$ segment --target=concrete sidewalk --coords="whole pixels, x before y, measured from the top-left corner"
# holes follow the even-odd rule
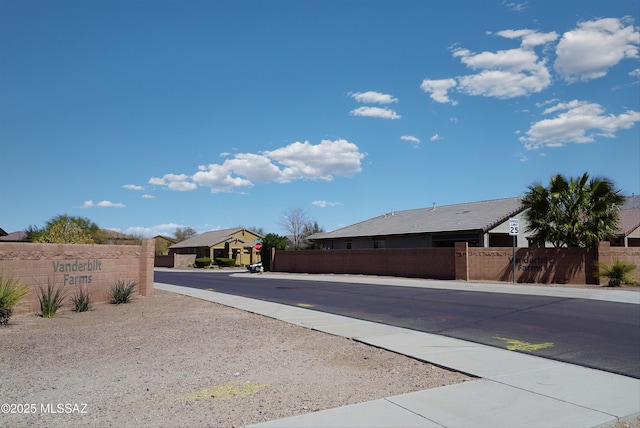
[[[191,296],[263,315],[308,328],[345,337],[478,377],[477,380],[449,386],[395,396],[363,403],[258,424],[251,427],[562,427],[587,427],[608,426],[640,415],[640,380],[610,373],[450,338],[301,308],[198,289],[155,283],[155,288]],[[640,304],[640,293],[631,291],[466,283],[402,279],[268,274],[252,276],[258,280],[262,278],[282,279],[337,280],[344,282],[362,282],[401,286],[415,286],[479,291],[550,295],[577,298],[587,298]]]

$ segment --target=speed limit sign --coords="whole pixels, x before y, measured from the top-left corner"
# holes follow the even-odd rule
[[[515,236],[519,235],[519,219],[511,218],[513,219],[509,219],[509,235],[511,236]]]

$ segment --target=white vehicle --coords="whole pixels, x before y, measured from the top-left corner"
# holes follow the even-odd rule
[[[259,273],[263,272],[263,267],[262,262],[260,262],[258,263],[252,264],[247,266],[247,269],[252,273]]]

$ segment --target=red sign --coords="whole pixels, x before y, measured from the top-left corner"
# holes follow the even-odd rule
[[[257,242],[254,246],[255,250],[257,251],[261,251],[262,247],[262,243],[261,242]]]

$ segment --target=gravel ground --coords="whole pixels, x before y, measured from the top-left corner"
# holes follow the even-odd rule
[[[54,319],[43,319],[32,314],[14,316],[9,326],[0,330],[0,427],[46,426],[50,428],[91,426],[110,427],[234,427],[467,381],[470,377],[346,339],[290,325],[276,320],[193,298],[157,290],[153,296],[136,298],[128,305],[97,304],[90,312],[76,313],[64,308]],[[614,428],[640,428],[640,417],[616,424]]]
[[[76,313],[64,308],[54,319],[44,319],[32,314],[14,316],[9,326],[0,330],[0,402],[3,406],[0,416],[0,427],[36,426],[165,427],[231,427],[271,420],[471,380],[467,376],[350,340],[287,324],[276,320],[193,298],[156,290],[153,296],[136,298],[127,305],[98,304],[90,312]]]

